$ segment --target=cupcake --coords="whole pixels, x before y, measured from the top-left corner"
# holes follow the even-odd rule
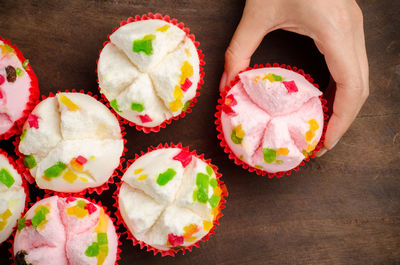
[[[98,187],[105,184],[119,165],[124,146],[120,127],[118,121],[108,108],[89,95],[81,93],[59,93],[56,95],[48,98],[39,103],[29,116],[25,124],[18,148],[23,158],[23,162],[40,188],[60,192],[80,192],[87,188]]]
[[[154,249],[155,253],[160,252],[164,255],[172,255],[179,249],[188,249],[209,234],[220,214],[221,206],[225,201],[223,197],[227,195],[225,187],[221,182],[215,167],[207,163],[186,149],[174,147],[154,150],[136,159],[129,167],[124,174],[118,196],[118,207],[124,223],[134,238],[134,242],[147,245],[149,249]]]
[[[0,149],[0,244],[6,240],[12,233],[17,223],[17,220],[21,215],[25,208],[26,196],[25,191],[21,177],[14,166],[9,162],[11,162],[8,157],[6,153]]]
[[[226,145],[237,161],[265,173],[280,173],[289,171],[295,168],[306,158],[312,154],[322,135],[324,123],[324,115],[320,97],[322,93],[302,75],[293,71],[278,67],[267,67],[246,71],[239,74],[237,81],[221,100],[221,113],[218,122],[222,125],[220,137],[223,141],[222,146]]]
[[[27,60],[23,56],[16,46],[11,44],[8,40],[4,39],[0,35],[0,140],[7,139],[16,133],[20,133],[21,126],[24,122],[28,114],[33,108],[37,101],[39,96],[39,92],[37,79]]]
[[[64,198],[56,196],[52,196],[39,201],[30,208],[23,218],[18,220],[18,227],[14,242],[13,252],[15,261],[17,265],[27,264],[38,265],[50,263],[60,265],[66,264],[75,265],[87,264],[108,265],[114,265],[117,257],[118,239],[112,220],[105,212],[103,208],[85,199],[72,197]]]
[[[193,35],[188,35],[189,30],[183,28],[183,24],[176,25],[176,23],[166,21],[160,16],[155,15],[152,19],[128,22],[117,29],[109,36],[110,40],[104,47],[100,54],[97,68],[100,91],[108,100],[111,106],[120,116],[144,129],[145,132],[157,131],[162,123],[180,115],[187,110],[196,95],[196,91],[201,79],[199,53],[196,48]]]

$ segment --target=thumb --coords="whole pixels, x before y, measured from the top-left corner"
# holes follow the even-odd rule
[[[250,60],[252,55],[259,45],[266,34],[273,30],[272,23],[273,23],[272,16],[265,13],[265,10],[261,10],[255,5],[253,1],[247,1],[243,13],[241,20],[225,53],[225,63],[224,72],[221,79],[220,86],[220,91],[223,91],[225,86],[238,74],[238,72],[249,66]],[[265,18],[270,21],[264,21]]]

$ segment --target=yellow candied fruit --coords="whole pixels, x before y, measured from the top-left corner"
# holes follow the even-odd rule
[[[89,160],[94,160],[95,158],[95,156],[90,156]]]
[[[79,110],[81,108],[77,105],[71,100],[66,96],[62,94],[60,94],[59,97],[60,102],[65,105],[68,109],[68,110],[73,111]]]
[[[12,216],[12,212],[8,209],[5,211],[1,214],[0,213],[0,217],[2,220],[0,223],[0,231],[2,231],[5,227],[7,224],[7,222],[8,218]]]
[[[266,75],[262,78],[262,80],[266,80],[267,78],[270,82],[274,82],[275,80],[272,74],[270,73]]]
[[[83,177],[79,177],[79,179],[83,182],[87,183],[88,181],[88,179]]]
[[[185,52],[187,57],[191,57],[192,56],[190,51],[187,47],[185,50]]]
[[[308,130],[305,135],[305,139],[308,143],[309,142],[313,139],[315,135],[314,131],[310,130]]]
[[[37,229],[41,231],[42,230],[44,229],[46,224],[48,221],[49,220],[43,220],[37,227]]]
[[[51,178],[46,177],[48,176],[43,175],[42,178],[47,181],[51,181]]]
[[[108,254],[104,252],[100,252],[96,257],[97,257],[97,265],[102,265],[104,262]]]
[[[184,96],[183,92],[180,86],[177,85],[177,87],[176,85],[173,93],[173,97],[177,100],[179,100],[183,98]]]
[[[261,77],[260,76],[256,76],[254,79],[254,83],[258,83],[259,82]]]
[[[302,153],[306,159],[309,155],[308,152],[306,150],[302,150]]]
[[[221,188],[218,186],[214,188],[213,191],[215,195],[220,196],[222,192]]]
[[[198,237],[192,236],[186,240],[189,242],[194,242],[197,238]]]
[[[179,84],[183,84],[185,81],[187,77],[191,77],[193,74],[193,68],[191,64],[187,61],[184,61],[184,62],[181,68],[181,73],[180,80]]]
[[[203,221],[203,229],[206,231],[212,230],[210,229],[214,226],[213,225],[210,221],[204,220]]]
[[[139,181],[143,181],[143,180],[147,179],[148,175],[147,174],[143,174],[139,176],[137,180]]]
[[[83,172],[84,166],[77,162],[76,159],[77,158],[73,158],[72,160],[71,158],[70,165],[72,169],[74,169],[79,172]]]
[[[231,98],[225,98],[225,103],[224,101],[225,105],[229,106],[232,102]]]
[[[135,170],[134,169],[134,173],[135,175],[141,173],[143,170],[143,168],[139,168]]]
[[[241,124],[235,127],[236,136],[239,138],[243,138],[245,135],[245,133],[243,129],[242,128]]]
[[[315,131],[319,129],[319,125],[317,121],[314,119],[310,119],[308,122],[310,126],[310,130]]]
[[[63,179],[70,183],[73,183],[78,177],[74,172],[69,169],[64,173],[63,178]]]
[[[66,209],[66,213],[69,215],[73,215],[81,219],[85,217],[88,213],[89,212],[85,209],[83,209],[75,205],[76,206],[72,206]]]
[[[219,213],[220,212],[218,207],[216,207],[212,209],[212,215],[214,216],[214,220],[216,217]]]
[[[181,100],[177,100],[169,102],[169,106],[171,111],[173,112],[177,112],[179,109],[183,108],[184,105],[183,105]]]
[[[289,153],[289,149],[287,148],[278,148],[277,150],[277,154],[280,155],[288,155]]]
[[[308,145],[306,149],[307,152],[312,152],[315,148],[318,142],[316,141],[318,140],[314,140],[312,144]]]
[[[108,221],[107,217],[104,212],[103,208],[100,208],[100,211],[98,224],[96,228],[94,230],[95,233],[107,233]]]
[[[197,233],[199,231],[199,227],[195,224],[190,224],[186,226],[183,229],[185,232],[183,236],[187,240],[193,236],[193,234]]]
[[[170,25],[164,25],[156,29],[156,31],[164,32],[168,30],[170,27]]]

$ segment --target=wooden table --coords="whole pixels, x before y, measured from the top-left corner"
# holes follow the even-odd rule
[[[298,172],[280,179],[268,179],[246,171],[234,164],[220,148],[214,124],[214,117],[219,80],[223,70],[224,52],[241,16],[244,1],[221,0],[215,1],[194,0],[186,1],[16,1],[2,0],[0,4],[0,34],[9,39],[21,49],[30,62],[38,77],[42,94],[69,89],[82,89],[98,94],[95,71],[98,54],[106,37],[124,18],[149,12],[167,14],[184,22],[196,36],[205,55],[205,84],[201,90],[201,95],[191,114],[173,123],[158,133],[145,134],[128,127],[127,159],[149,146],[167,142],[182,143],[210,158],[219,167],[230,193],[220,226],[210,240],[186,255],[173,258],[156,256],[131,244],[124,236],[120,264],[400,264],[400,1],[364,0],[359,2],[364,12],[366,37],[370,68],[370,97],[350,129],[335,149],[319,159],[314,159]],[[309,38],[282,31],[277,31],[268,35],[253,57],[252,63],[278,62],[301,67],[320,84],[323,91],[328,84],[329,73],[323,59]],[[8,243],[0,246],[0,264],[9,264]],[[111,195],[115,187],[99,196],[92,196],[109,206],[113,203]],[[12,139],[0,142],[0,147],[13,154]],[[42,196],[42,192],[31,186],[31,197]]]

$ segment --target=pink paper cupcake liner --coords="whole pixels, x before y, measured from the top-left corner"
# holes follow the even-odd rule
[[[20,217],[27,211],[29,202],[30,202],[29,191],[26,181],[23,176],[22,172],[19,168],[17,164],[14,159],[9,156],[4,150],[0,149],[0,154],[5,156],[10,164],[21,176],[22,186],[24,190],[26,196],[25,200],[24,209],[21,213],[21,215]],[[7,242],[8,242],[12,239],[15,232],[16,226],[17,228],[17,223],[16,223],[13,228],[13,231],[9,238],[5,241],[2,243]],[[2,244],[1,242],[0,245]]]
[[[204,55],[200,49],[198,48],[200,44],[199,42],[195,40],[195,36],[192,34],[190,34],[190,29],[176,19],[171,19],[168,15],[164,16],[158,13],[154,14],[148,12],[148,15],[145,14],[141,16],[137,15],[134,18],[130,17],[126,20],[120,22],[120,26],[115,28],[112,33],[121,27],[127,24],[134,22],[145,20],[158,19],[163,20],[176,26],[183,30],[186,34],[186,36],[192,40],[197,50],[199,58],[199,73],[200,77],[199,81],[197,85],[195,97],[191,99],[191,102],[189,106],[186,111],[182,111],[179,115],[172,117],[164,121],[159,125],[152,127],[145,127],[134,123],[122,117],[117,113],[111,107],[107,98],[102,94],[101,95],[104,100],[108,103],[106,104],[111,110],[123,123],[123,124],[127,124],[132,127],[135,126],[138,131],[142,131],[145,133],[155,132],[159,132],[161,128],[165,128],[167,124],[168,125],[174,120],[185,117],[186,113],[192,113],[192,108],[197,101],[197,98],[200,94],[201,85],[205,84],[204,83],[204,71],[203,67],[205,64]],[[111,41],[108,40],[103,43],[103,48]],[[99,56],[101,55],[102,49],[99,52]],[[110,33],[107,37],[109,40],[110,37]],[[102,90],[98,86],[99,91]],[[97,74],[97,69],[95,70],[96,74]],[[96,64],[96,66],[98,62],[98,58]],[[97,81],[98,84],[98,78]]]
[[[32,69],[30,64],[28,64],[25,70],[29,76],[31,80],[30,86],[29,90],[30,94],[29,98],[21,117],[15,121],[12,127],[6,132],[0,135],[0,140],[5,140],[11,138],[15,134],[20,134],[23,125],[28,116],[38,102],[40,94],[37,77]],[[0,40],[13,48],[18,58],[21,62],[25,62],[25,58],[21,52],[16,45],[12,45],[10,41],[4,38],[0,35]]]
[[[220,211],[213,222],[213,226],[208,233],[201,239],[192,245],[177,249],[164,250],[160,250],[155,248],[148,244],[135,238],[135,236],[129,231],[128,227],[123,219],[119,209],[118,198],[122,182],[117,183],[117,188],[113,196],[115,202],[113,206],[117,209],[115,213],[117,220],[117,225],[124,228],[126,230],[121,234],[126,234],[127,238],[132,241],[134,246],[139,245],[141,250],[145,247],[148,252],[152,251],[155,257],[159,252],[162,257],[167,256],[175,256],[181,250],[183,256],[187,252],[191,252],[194,246],[195,247],[199,248],[199,243],[202,241],[207,242],[210,236],[215,233],[216,226],[219,225],[219,220],[223,215],[221,211],[223,209],[226,207],[226,199],[228,196],[228,192],[226,187],[221,178],[222,175],[217,171],[218,167],[210,163],[212,161],[209,159],[205,159],[203,154],[197,156],[196,150],[190,151],[188,147],[183,147],[181,143],[179,143],[176,145],[172,143],[165,143],[164,145],[160,143],[157,147],[152,146],[147,149],[147,152],[141,151],[140,155],[135,153],[135,158],[128,160],[125,168],[122,172],[123,175],[129,167],[140,157],[152,151],[165,148],[179,148],[184,150],[188,152],[194,156],[202,160],[206,163],[211,166],[215,173],[218,184],[222,191],[219,206]]]
[[[84,196],[87,192],[90,194],[96,193],[99,195],[104,191],[109,189],[109,185],[115,183],[114,178],[118,176],[118,170],[121,171],[123,167],[122,168],[122,164],[125,160],[124,157],[127,151],[126,144],[127,141],[125,137],[126,135],[125,128],[119,119],[118,119],[121,130],[121,134],[124,144],[124,148],[120,158],[120,163],[109,178],[107,182],[97,187],[90,187],[83,190],[79,192],[60,192],[47,189],[41,189],[36,183],[34,178],[31,174],[29,169],[25,167],[23,162],[24,154],[20,153],[18,148],[20,141],[20,136],[16,137],[13,143],[15,148],[15,152],[19,158],[16,162],[19,169],[23,174],[26,180],[31,184],[35,183],[37,188],[43,190],[47,193],[54,195],[57,195],[61,197],[70,196]],[[63,91],[59,91],[55,94],[51,93],[47,96],[42,95],[42,101],[50,97],[54,97],[57,93],[64,92],[77,92],[85,94],[91,96],[105,105],[105,101],[97,96],[90,92],[84,92],[84,90],[79,91],[72,89],[71,91],[67,90]]]
[[[305,165],[310,159],[315,157],[316,152],[318,152],[321,148],[325,139],[325,135],[327,127],[328,115],[326,114],[328,110],[326,106],[327,102],[323,97],[323,94],[320,98],[324,114],[324,122],[322,135],[318,143],[313,151],[311,155],[306,158],[297,166],[291,170],[272,173],[254,167],[246,163],[236,156],[227,143],[223,133],[221,120],[222,108],[225,98],[229,90],[240,80],[238,75],[232,80],[231,80],[229,85],[225,86],[224,91],[220,93],[220,98],[218,99],[217,110],[215,115],[216,119],[215,123],[218,133],[217,137],[220,141],[220,145],[223,149],[225,153],[227,153],[229,158],[233,160],[235,164],[240,166],[250,172],[256,172],[256,174],[264,176],[268,174],[268,177],[271,178],[275,177],[279,178],[285,175],[291,175],[292,171],[298,171],[300,167]],[[266,65],[254,65],[254,67],[248,67],[238,73],[241,73],[249,70],[267,67],[279,67],[284,69],[291,70],[303,76],[311,83],[317,88],[319,88],[318,84],[314,83],[314,79],[308,74],[305,74],[303,70],[298,68],[283,64],[279,65],[278,63],[271,64],[267,63]]]
[[[103,208],[104,212],[108,215],[112,222],[114,226],[117,235],[118,245],[117,249],[115,265],[117,265],[119,260],[121,259],[120,257],[122,242],[120,241],[121,235],[122,234],[117,231],[118,227],[116,225],[115,227],[116,219],[111,216],[111,212],[107,207],[102,204],[100,200],[98,201],[92,198],[86,197],[82,195],[75,195],[71,196],[68,194],[48,194],[46,193],[42,198],[38,197],[37,196],[35,202],[31,201],[27,206],[24,212],[25,213],[26,213],[28,209],[32,207],[35,203],[43,199],[56,195],[63,198],[67,198],[70,197],[86,199],[92,203],[97,205]],[[10,258],[9,258],[13,265],[15,265],[14,258],[14,250],[13,252],[14,246],[14,239],[16,231],[14,231],[11,238],[6,241],[11,245],[9,249],[8,248],[10,255],[11,253]]]

